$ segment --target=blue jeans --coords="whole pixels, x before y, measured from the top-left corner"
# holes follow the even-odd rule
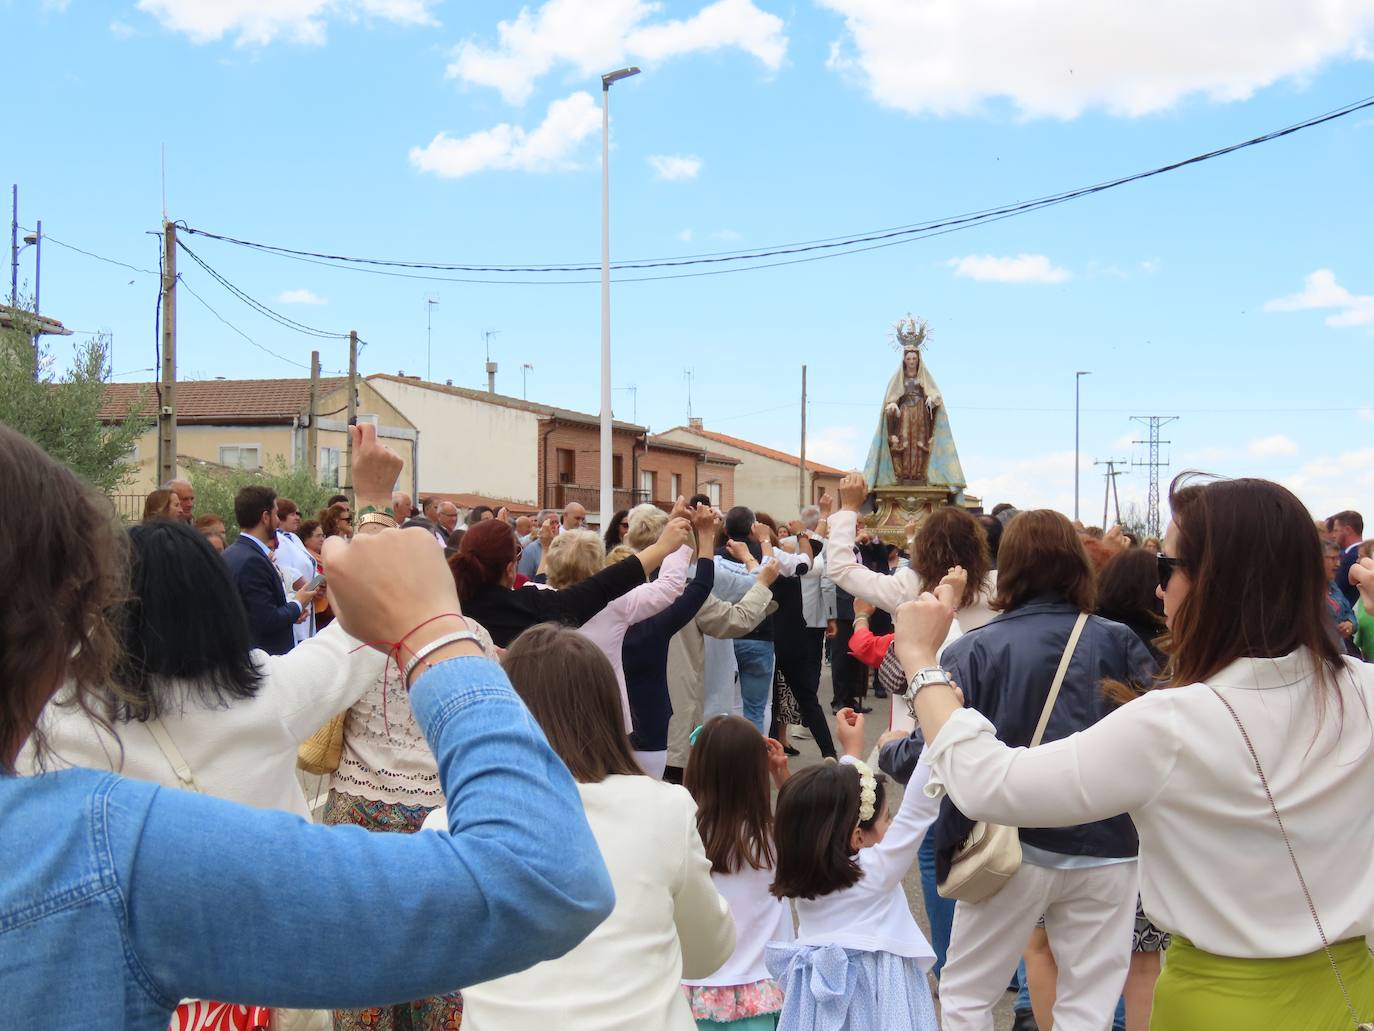
[[[923,902],[931,930],[931,944],[937,958],[933,970],[937,979],[945,963],[950,941],[956,901],[944,898],[938,894],[936,873],[936,852],[933,833],[928,832],[919,849],[918,858],[920,868]]]
[[[774,645],[772,641],[749,640],[735,640],[734,647],[739,676],[743,714],[765,736],[768,730],[764,721],[766,708],[771,697],[774,668]]]

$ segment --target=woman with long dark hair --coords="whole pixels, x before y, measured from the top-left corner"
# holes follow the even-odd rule
[[[995,724],[962,704],[957,690],[934,672],[914,696],[934,785],[942,785],[962,811],[979,820],[1044,827],[1130,815],[1140,835],[1143,908],[1155,923],[1175,934],[1167,963],[1155,989],[1152,1029],[1230,1031],[1260,1027],[1342,1031],[1374,1017],[1374,964],[1364,940],[1374,929],[1374,824],[1363,815],[1374,792],[1374,669],[1343,655],[1328,624],[1321,545],[1308,512],[1293,494],[1279,484],[1253,479],[1206,482],[1185,475],[1169,491],[1173,516],[1158,560],[1160,588],[1169,633],[1169,662],[1159,686],[1082,732],[1028,751],[998,740]],[[925,598],[900,610],[896,644],[907,668],[931,666],[949,620],[948,599]],[[1367,600],[1374,600],[1374,562],[1351,573]]]
[[[605,550],[608,555],[617,547],[624,543],[630,529],[629,510],[619,510],[613,516],[603,536]]]

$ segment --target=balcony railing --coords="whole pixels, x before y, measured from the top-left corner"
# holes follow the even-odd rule
[[[598,511],[600,504],[600,487],[565,483],[550,483],[545,485],[544,498],[544,508],[559,510],[574,502],[581,504],[590,512]],[[613,492],[615,510],[627,509],[649,500],[647,492],[616,488]]]

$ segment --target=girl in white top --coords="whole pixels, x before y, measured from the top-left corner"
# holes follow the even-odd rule
[[[729,905],[736,927],[736,949],[728,961],[711,976],[683,980],[699,1030],[726,1028],[730,1031],[773,1031],[783,999],[779,985],[769,977],[763,954],[768,941],[791,941],[794,936],[791,913],[785,901],[770,894],[774,862],[769,774],[780,787],[788,778],[787,757],[778,741],[763,738],[752,723],[740,716],[717,715],[696,732],[683,782],[697,804],[697,823],[711,867],[713,884]]]
[[[1320,544],[1307,510],[1286,488],[1258,479],[1182,485],[1177,479],[1169,494],[1173,515],[1160,560],[1161,595],[1170,632],[1170,661],[1163,684],[1078,734],[1029,750],[1004,746],[984,717],[964,706],[955,687],[931,684],[915,695],[916,713],[926,734],[931,794],[948,793],[970,818],[1033,826],[1072,825],[1129,812],[1140,835],[1140,893],[1149,919],[1175,936],[1155,993],[1151,1028],[1221,1031],[1257,1027],[1345,1030],[1374,1016],[1374,965],[1363,939],[1374,930],[1374,822],[1366,816],[1374,788],[1374,668],[1343,656],[1327,627]],[[929,665],[950,618],[949,599],[928,596],[899,609],[896,645],[905,668]],[[1351,573],[1369,602],[1374,601],[1374,561]]]
[[[922,790],[930,773],[923,760],[917,765],[895,818],[886,809],[886,778],[873,772],[858,758],[864,747],[864,719],[846,708],[837,714],[837,736],[844,755],[839,764],[822,763],[791,777],[779,793],[775,823],[777,866],[772,892],[780,898],[794,898],[799,924],[796,945],[770,944],[766,965],[783,989],[785,999],[779,1031],[865,1031],[880,1028],[938,1031],[927,975],[936,957],[912,916],[902,883],[940,806]]]
[[[730,958],[736,940],[729,907],[716,891],[696,823],[695,804],[683,788],[653,780],[639,772],[623,727],[618,689],[609,663],[597,647],[578,631],[545,623],[525,631],[512,645],[503,664],[511,682],[578,784],[588,821],[607,866],[616,895],[614,912],[587,939],[562,957],[464,990],[463,1031],[696,1031],[680,978],[708,977]],[[538,818],[519,809],[519,799],[512,799],[512,820]],[[441,809],[425,823],[446,828],[446,814]]]

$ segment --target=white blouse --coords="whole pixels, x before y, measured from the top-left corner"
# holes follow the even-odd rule
[[[297,746],[328,720],[351,705],[376,680],[387,660],[381,653],[354,640],[336,623],[281,657],[255,650],[250,654],[263,679],[253,698],[234,700],[224,707],[206,707],[186,684],[175,685],[169,696],[187,701],[165,706],[160,720],[204,793],[256,807],[287,810],[309,820],[309,808],[296,772]],[[79,766],[114,771],[133,778],[181,788],[171,765],[143,722],[114,723],[118,741],[76,707],[63,706],[56,698],[43,710],[43,725],[53,754],[48,767]],[[26,752],[25,772],[34,772],[31,754]]]
[[[881,843],[861,849],[856,857],[863,876],[851,887],[810,900],[799,898],[794,901],[798,919],[797,939],[801,944],[820,945],[834,944],[850,949],[887,952],[902,957],[916,959],[921,970],[933,968],[936,956],[913,918],[902,882],[916,858],[921,843],[939,812],[939,800],[929,797],[923,789],[930,771],[922,758],[914,770],[900,806]]]
[[[617,902],[610,916],[578,946],[557,960],[546,961],[521,972],[464,989],[463,1031],[693,1031],[697,1028],[679,979],[709,976],[729,958],[735,946],[735,930],[729,909],[714,887],[697,826],[695,804],[685,789],[639,776],[614,775],[597,784],[578,784],[588,821],[610,875]],[[425,819],[426,828],[445,827],[446,813],[441,808]]]
[[[728,987],[752,984],[770,977],[764,958],[765,946],[771,941],[790,942],[795,937],[790,907],[785,900],[772,896],[769,889],[776,872],[771,868],[757,869],[747,866],[732,874],[712,873],[712,880],[721,897],[727,902],[736,927],[736,948],[728,961],[710,976],[683,980],[688,985]]]
[[[1240,658],[1204,684],[1152,691],[1078,734],[1032,749],[1008,747],[996,739],[993,725],[971,708],[956,711],[924,753],[934,772],[926,789],[934,797],[946,790],[960,809],[972,818],[1023,826],[1069,826],[1129,813],[1139,833],[1141,893],[1145,911],[1157,926],[1184,935],[1202,950],[1235,958],[1285,958],[1317,951],[1322,944],[1249,752],[1230,714],[1210,688],[1218,688],[1235,709],[1254,744],[1324,928],[1331,943],[1374,933],[1374,822],[1368,815],[1374,788],[1374,667],[1346,658],[1335,693],[1318,694],[1311,654],[1303,649],[1280,658]]]

